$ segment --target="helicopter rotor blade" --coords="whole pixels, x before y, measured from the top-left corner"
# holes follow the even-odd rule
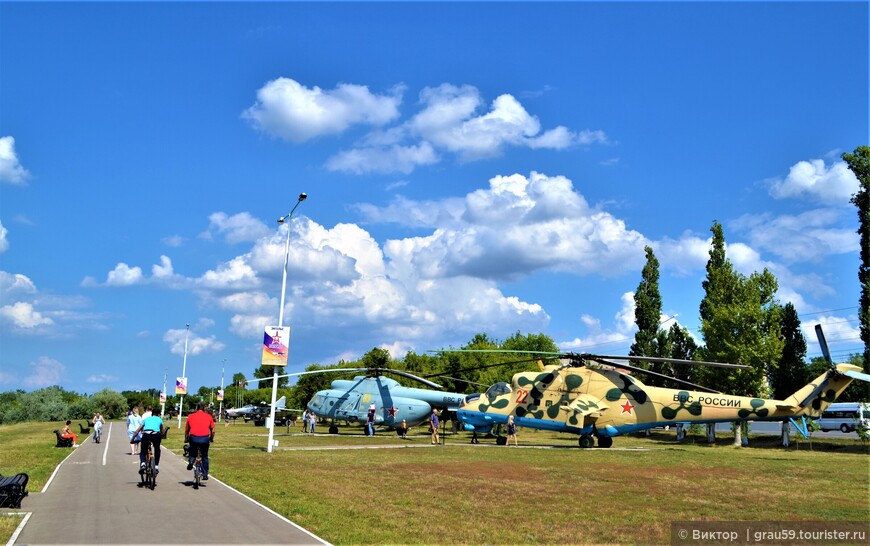
[[[587,354],[573,355],[582,359],[598,360],[598,359],[621,360],[648,362],[658,362],[673,363],[695,365],[700,365],[738,369],[749,369],[750,366],[736,364],[704,361],[699,361],[662,357],[632,356],[627,356]]]
[[[819,344],[825,360],[827,363],[833,365],[833,362],[830,353],[823,330],[821,324],[816,324],[815,327],[816,336],[817,336]]]
[[[721,392],[704,386],[692,383],[691,382],[656,372],[639,368],[626,364],[618,363],[602,359],[597,362],[599,362],[613,367],[632,371],[665,379],[703,391],[718,394],[722,394]]]
[[[279,375],[278,378],[327,373],[350,372],[366,372],[367,374],[380,375],[383,373],[388,373],[397,375],[417,381],[431,388],[439,390],[444,388],[440,385],[404,371],[385,368],[332,368],[328,369],[313,370],[287,374]],[[272,379],[272,376],[267,378],[248,380],[251,382],[263,381]]]
[[[486,384],[480,383],[459,378],[446,376],[441,376],[445,379],[447,379],[464,383],[487,388],[491,386]]]
[[[385,368],[367,368],[369,372],[379,373],[384,372],[408,378],[421,383],[431,388],[439,390],[444,388],[440,385],[428,380],[405,371]]]
[[[539,360],[543,360],[545,358],[539,357],[525,359],[484,365],[480,366],[473,366],[456,370],[452,370],[447,372],[443,372],[422,376],[426,378],[437,377],[441,377],[449,373],[458,373],[467,371],[480,370],[490,368],[531,362],[535,362]],[[551,355],[555,358],[562,353],[546,353]],[[524,352],[523,350],[518,352]]]

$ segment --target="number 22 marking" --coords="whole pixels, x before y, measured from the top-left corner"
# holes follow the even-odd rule
[[[518,390],[517,393],[518,395],[516,403],[519,404],[525,403],[527,397],[529,393],[529,391],[523,390]]]

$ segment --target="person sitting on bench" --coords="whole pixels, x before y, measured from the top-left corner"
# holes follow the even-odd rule
[[[77,436],[70,430],[71,421],[67,420],[65,425],[61,431],[61,437],[64,438],[72,439],[73,444],[72,447],[78,447],[77,440]]]

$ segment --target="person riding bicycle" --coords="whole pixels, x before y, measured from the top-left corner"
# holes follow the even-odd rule
[[[214,441],[215,425],[212,415],[204,410],[204,403],[198,403],[196,407],[196,411],[188,416],[186,423],[185,434],[185,442],[189,444],[189,463],[186,470],[191,470],[198,454],[202,461],[202,479],[207,481],[209,473],[209,463],[208,452],[210,443]]]
[[[146,463],[146,456],[150,445],[154,446],[154,474],[159,473],[159,466],[161,450],[161,441],[163,432],[165,428],[164,424],[160,416],[160,409],[153,410],[149,405],[146,412],[150,414],[133,434],[133,438],[130,443],[133,444],[137,435],[141,432],[140,467],[139,473],[144,475]]]
[[[105,421],[100,412],[96,412],[96,413],[92,420],[93,421],[94,431],[93,439],[98,442],[101,435],[101,431]]]

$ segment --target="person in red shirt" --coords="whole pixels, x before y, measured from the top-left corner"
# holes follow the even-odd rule
[[[204,403],[198,403],[196,407],[196,411],[188,416],[186,423],[185,434],[185,442],[189,444],[189,463],[186,470],[191,470],[198,454],[202,460],[203,480],[207,480],[209,473],[209,463],[208,452],[210,443],[214,441],[215,425],[212,415],[204,411]]]

